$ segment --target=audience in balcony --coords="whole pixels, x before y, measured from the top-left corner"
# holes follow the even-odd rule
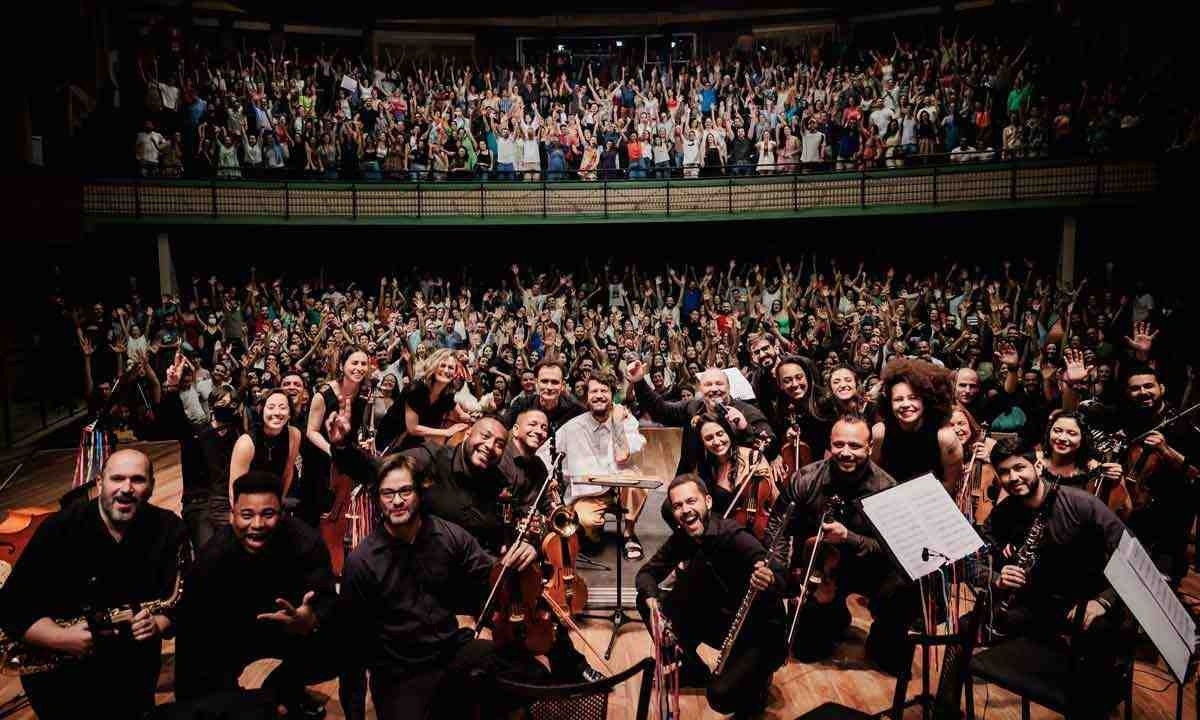
[[[193,42],[190,49],[144,54],[139,66],[147,124],[136,134],[135,159],[144,175],[236,177],[274,175],[425,180],[458,179],[548,179],[682,176],[686,177],[840,169],[871,169],[949,161],[962,162],[1115,151],[1144,142],[1141,88],[1120,77],[1070,83],[1053,73],[1062,50],[939,32],[932,42],[895,37],[889,47],[822,46],[736,49],[680,62],[635,64],[626,56],[606,62],[547,56],[540,63],[463,65],[448,59],[384,57],[373,63],[356,54],[290,46],[285,53],[263,49],[223,52]],[[1174,136],[1158,144],[1189,148],[1199,136],[1189,115]]]

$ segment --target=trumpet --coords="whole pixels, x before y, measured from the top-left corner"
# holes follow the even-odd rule
[[[574,535],[578,530],[578,517],[575,511],[570,507],[564,504],[556,507],[551,511],[548,517],[548,523],[550,530],[564,538],[568,538]]]

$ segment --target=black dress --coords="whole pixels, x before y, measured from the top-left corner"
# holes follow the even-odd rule
[[[938,428],[934,423],[926,422],[917,431],[905,431],[895,424],[888,422],[882,448],[882,466],[899,484],[931,472],[939,481],[943,479],[943,471],[940,446],[938,439]]]
[[[428,427],[437,428],[443,427],[449,414],[454,410],[455,404],[453,393],[450,387],[444,389],[435,403],[432,399],[430,387],[424,381],[417,381],[410,386],[403,396],[403,403],[394,403],[393,407],[401,404],[400,413],[402,418],[407,409],[411,409],[418,415],[418,424]],[[401,451],[422,445],[424,438],[409,434],[400,444]]]
[[[298,483],[293,481],[291,495],[299,500],[298,516],[312,527],[317,527],[322,513],[329,509],[333,499],[330,490],[330,473],[332,468],[331,457],[305,438],[302,447],[303,476]],[[332,413],[338,411],[340,404],[338,397],[332,386],[326,385],[319,392],[325,403],[325,412],[322,418],[320,433],[328,441],[328,435],[325,425]],[[366,400],[360,396],[353,399],[351,406],[351,426],[347,437],[352,440],[357,439]],[[256,457],[259,448],[256,442]]]

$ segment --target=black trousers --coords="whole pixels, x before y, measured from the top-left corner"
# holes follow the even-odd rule
[[[681,684],[705,688],[707,700],[712,709],[723,714],[760,713],[767,707],[769,691],[774,673],[784,662],[785,654],[779,642],[752,642],[750,638],[739,638],[730,655],[721,674],[713,676],[694,652],[684,652],[681,673]]]
[[[831,603],[821,605],[810,595],[800,615],[793,650],[794,657],[808,663],[831,656],[836,643],[842,639],[851,623],[851,615],[845,603],[849,593],[858,593],[867,596],[873,620],[867,643],[868,654],[884,669],[895,674],[911,664],[911,649],[906,638],[908,628],[920,613],[918,587],[900,575],[884,557],[850,558],[843,554],[837,577],[837,594]]]
[[[88,717],[99,717],[128,720],[142,717],[153,709],[160,666],[161,642],[154,639],[138,647],[110,648],[98,647],[94,655],[82,661],[66,663],[56,670],[21,677],[21,684],[39,720],[75,720]]]
[[[216,528],[210,517],[210,504],[208,495],[184,497],[182,503],[182,517],[188,530],[189,538],[192,544],[193,551],[198,552],[215,533]]]
[[[394,675],[374,670],[370,675],[370,690],[378,720],[414,720],[471,718],[476,705],[481,706],[480,718],[500,717],[508,704],[498,694],[493,681],[499,675],[521,683],[536,684],[545,681],[545,669],[530,657],[513,654],[499,654],[491,641],[471,638],[448,653],[443,662],[432,663],[421,669]]]
[[[203,634],[181,636],[177,644],[175,693],[178,699],[185,700],[238,689],[238,679],[247,665],[259,659],[277,658],[282,661],[263,682],[262,689],[274,692],[280,704],[291,705],[303,698],[306,686],[332,679],[337,675],[340,652],[333,633],[320,631],[306,636],[291,636],[275,628],[261,627],[246,635],[223,633],[218,636]]]

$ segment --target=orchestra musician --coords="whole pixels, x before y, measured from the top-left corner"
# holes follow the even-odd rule
[[[443,348],[432,353],[418,368],[417,377],[404,393],[400,402],[394,402],[377,425],[376,446],[382,451],[394,445],[403,450],[415,448],[428,441],[444,442],[469,426],[473,419],[455,400],[455,381],[461,372],[460,363],[452,350]]]
[[[550,472],[537,451],[547,445],[548,421],[545,413],[537,407],[531,407],[519,413],[499,464],[499,470],[506,478],[516,517],[521,519],[531,510],[545,517],[552,508],[551,493],[544,494],[536,509],[531,507]],[[560,628],[556,635],[554,645],[547,656],[554,679],[563,682],[576,682],[600,679],[601,675],[589,666],[585,658],[573,647],[567,628]],[[543,527],[543,534],[550,529]]]
[[[511,427],[520,413],[525,410],[534,407],[541,409],[547,416],[551,431],[555,431],[568,421],[584,413],[586,409],[566,392],[564,366],[559,362],[551,358],[544,358],[534,366],[535,390],[533,396],[523,392],[514,399],[503,418],[505,424]]]
[[[925,361],[900,358],[889,362],[882,373],[879,412],[882,418],[872,429],[872,461],[902,483],[928,473],[934,474],[953,497],[958,489],[962,474],[962,447],[953,429],[946,426],[950,413],[952,394],[949,372]]]
[[[622,406],[614,406],[613,399],[616,383],[615,377],[609,369],[591,375],[586,382],[587,412],[568,421],[559,428],[555,437],[556,451],[566,454],[563,475],[567,483],[565,499],[576,514],[585,536],[592,542],[600,542],[605,514],[613,504],[612,494],[607,488],[576,482],[584,477],[613,475],[629,467],[630,457],[644,447],[645,439],[638,430],[638,421]],[[643,558],[643,549],[636,533],[636,525],[647,498],[647,491],[637,488],[620,488],[619,501],[625,510],[623,526],[620,530],[625,537],[626,559],[639,560]],[[542,448],[543,461],[550,462],[548,444]]]
[[[298,488],[300,499],[299,516],[312,527],[318,527],[322,513],[326,512],[332,503],[331,476],[332,456],[336,450],[330,440],[327,427],[331,416],[349,406],[351,427],[347,437],[357,437],[358,424],[362,421],[366,404],[360,393],[361,387],[369,372],[370,357],[362,350],[350,345],[340,353],[336,379],[322,388],[311,399],[303,449],[304,483]]]
[[[1109,555],[1116,550],[1126,527],[1102,501],[1080,488],[1050,483],[1040,472],[1033,448],[1016,443],[998,442],[991,452],[991,463],[1007,496],[997,505],[985,523],[981,536],[992,552],[993,566],[1001,568],[991,582],[1005,598],[992,603],[995,621],[1005,634],[1048,638],[1067,631],[1074,621],[1077,604],[1085,608],[1076,650],[1081,660],[1078,673],[1094,688],[1117,687],[1114,663],[1127,617],[1121,602],[1103,574]],[[1018,551],[1026,543],[1032,524],[1044,522],[1044,535],[1035,549],[1033,564],[1022,563]],[[1083,700],[1101,702],[1103,693],[1082,692]],[[1099,712],[1083,713],[1079,717],[1099,717]]]
[[[83,619],[64,628],[55,622],[130,604],[163,599],[171,595],[180,569],[180,551],[188,555],[186,527],[176,514],[149,504],[156,480],[150,459],[139,450],[125,449],[114,452],[105,462],[95,482],[100,496],[94,501],[78,500],[49,518],[37,530],[0,592],[0,625],[9,638],[19,638],[26,644],[70,657],[54,669],[21,676],[22,685],[37,716],[45,720],[103,717],[123,720],[138,718],[153,708],[160,665],[162,638],[174,628],[171,614],[152,614],[145,608],[134,615],[131,623],[113,628],[91,626]]]
[[[1101,463],[1092,456],[1091,439],[1086,421],[1074,411],[1058,410],[1050,414],[1046,432],[1036,456],[1042,476],[1059,484],[1087,489],[1093,474],[1098,472],[1106,483],[1115,483],[1121,479],[1124,471],[1118,462]]]
[[[401,454],[386,457],[371,487],[382,518],[373,532],[351,552],[346,565],[340,612],[345,619],[345,643],[350,667],[368,670],[376,716],[382,720],[473,717],[473,705],[495,703],[498,695],[489,682],[500,674],[525,683],[542,681],[546,671],[528,655],[498,653],[492,641],[475,638],[470,628],[460,628],[455,614],[477,611],[489,588],[489,575],[497,562],[465,528],[427,512],[424,500],[428,493],[417,480],[420,471],[414,458]],[[502,561],[513,568],[527,567],[535,558],[514,547]],[[365,718],[361,698],[345,704],[348,720]],[[478,717],[496,717],[483,710]]]
[[[646,370],[641,361],[635,360],[626,365],[626,379],[633,389],[639,407],[644,408],[653,419],[665,425],[683,427],[683,435],[680,459],[676,471],[676,475],[694,472],[704,452],[697,428],[692,425],[692,418],[704,412],[722,411],[735,432],[735,444],[748,446],[756,444],[767,452],[769,460],[773,457],[770,449],[775,444],[775,434],[763,413],[752,404],[731,398],[729,380],[720,368],[709,368],[697,374],[698,396],[687,401],[667,402],[643,381]]]
[[[654,612],[660,608],[672,625],[684,655],[680,684],[705,687],[709,704],[719,713],[754,714],[765,708],[773,674],[786,660],[784,616],[778,594],[783,588],[783,566],[768,560],[767,551],[749,531],[734,521],[712,514],[712,500],[703,481],[693,473],[675,477],[667,488],[676,530],[636,574],[637,606],[648,627],[654,622]],[[721,674],[714,676],[721,647],[736,609],[752,585],[759,592]],[[665,597],[659,586],[673,570],[677,572],[674,587]]]
[[[822,417],[816,399],[818,377],[809,358],[792,355],[779,360],[774,367],[773,377],[777,386],[772,405],[766,405],[774,433],[786,443],[794,442],[798,438],[808,449],[808,455],[812,458],[823,457],[827,447],[831,422]]]
[[[284,661],[268,675],[262,686],[291,717],[323,717],[323,706],[305,693],[305,687],[336,676],[334,634],[330,629],[337,597],[329,553],[318,532],[282,512],[282,480],[270,471],[252,470],[233,480],[232,525],[220,529],[199,554],[185,581],[185,591],[179,609],[179,635],[176,650],[175,690],[177,698],[184,701],[237,691],[239,677],[247,665],[260,658],[279,658]]]
[[[824,542],[837,553],[836,587],[828,602],[822,603],[817,593],[810,593],[798,619],[792,653],[801,662],[814,662],[830,656],[852,620],[846,602],[849,592],[866,595],[873,620],[866,644],[867,654],[882,670],[897,676],[911,665],[911,649],[905,640],[908,627],[919,613],[917,588],[897,570],[875,529],[855,501],[896,485],[894,478],[871,460],[872,429],[860,415],[844,415],[833,424],[829,440],[830,456],[801,468],[784,487],[780,502],[795,501],[796,507],[791,528],[799,549],[818,527]],[[825,522],[825,514],[834,495],[846,503],[842,517]],[[793,562],[805,561],[798,550]]]

